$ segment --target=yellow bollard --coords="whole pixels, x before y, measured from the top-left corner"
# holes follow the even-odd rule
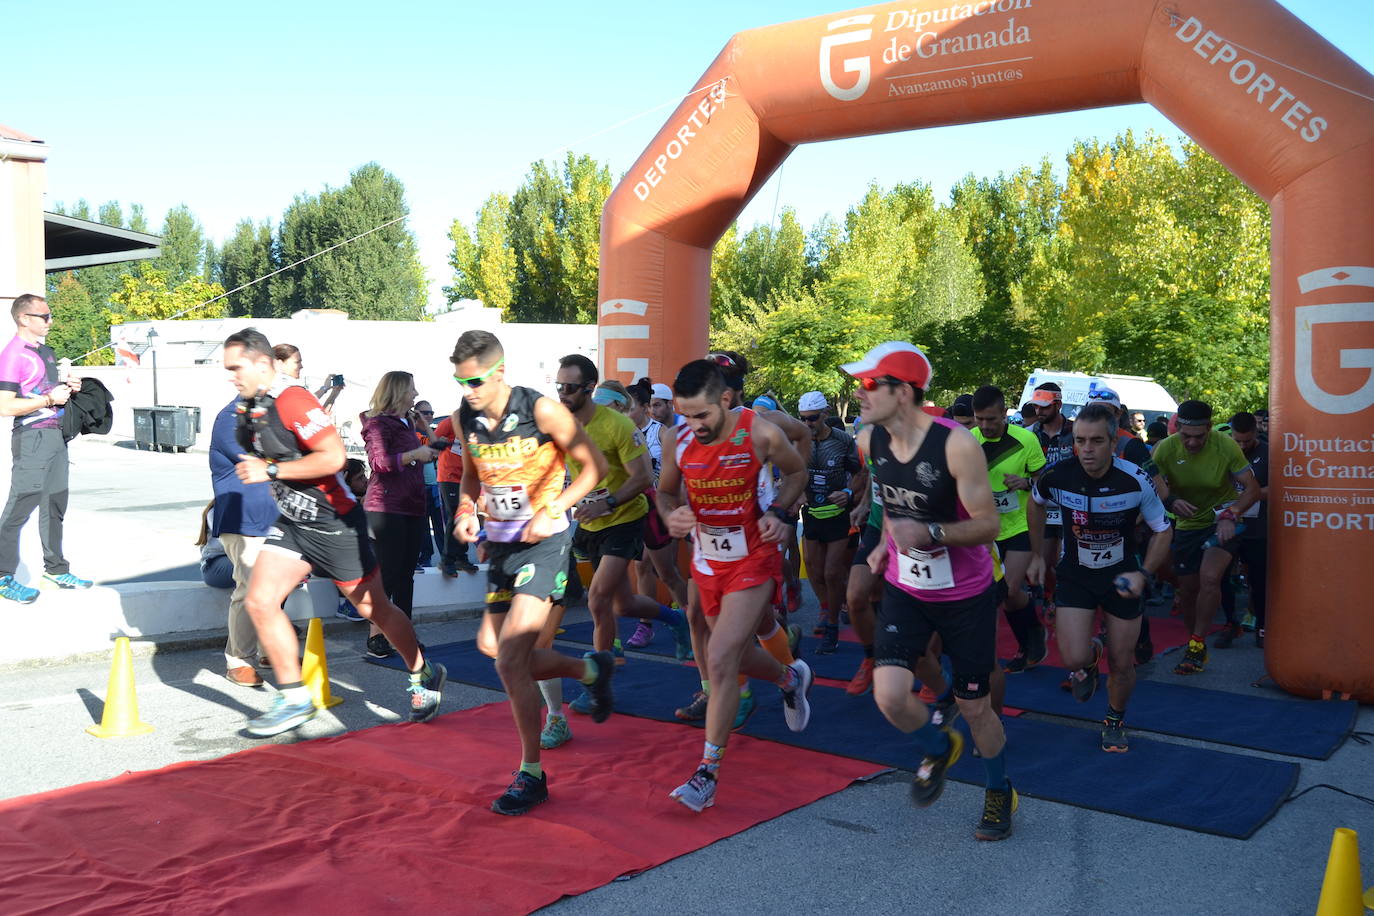
[[[322,622],[319,618],[310,618],[308,626],[305,649],[302,661],[302,681],[309,690],[313,703],[317,709],[325,709],[341,704],[344,698],[332,696],[329,679],[325,646],[323,637]]]
[[[140,720],[132,664],[132,653],[128,637],[118,637],[115,642],[114,653],[103,710],[101,724],[87,727],[86,732],[101,739],[142,735],[154,732],[154,727]]]
[[[1317,909],[1316,916],[1364,916],[1365,907],[1362,898],[1362,886],[1357,835],[1355,831],[1347,828],[1337,828],[1334,834]]]

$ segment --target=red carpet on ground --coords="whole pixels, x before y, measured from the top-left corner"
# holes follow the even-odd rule
[[[428,725],[381,726],[332,738],[257,748],[212,761],[194,762],[0,802],[0,907],[6,914],[362,912],[524,913],[677,857],[816,800],[876,771],[873,764],[739,736],[731,739],[716,807],[698,816],[667,797],[670,790],[691,775],[701,752],[701,731],[624,715],[599,726],[577,721],[574,741],[544,755],[552,799],[522,818],[504,818],[488,809],[507,784],[519,751],[508,707],[501,702],[443,716]]]

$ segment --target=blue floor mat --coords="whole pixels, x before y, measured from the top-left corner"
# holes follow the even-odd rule
[[[1132,734],[1129,754],[1109,754],[1101,752],[1098,731],[1020,718],[1003,718],[1008,740],[1008,771],[1020,794],[1166,825],[1240,839],[1248,838],[1275,813],[1297,783],[1298,764],[1154,741]],[[786,729],[779,692],[771,686],[756,687],[757,710],[741,732],[751,736],[909,770],[919,762],[912,741],[886,722],[870,697],[848,697],[841,688],[813,687],[811,726],[800,735]],[[618,670],[615,680],[616,712],[672,722],[674,708],[686,704],[699,686],[695,668],[635,660]],[[501,690],[492,660],[478,653],[472,641],[427,647],[430,658],[444,663],[454,681]],[[951,769],[950,778],[979,786],[983,781],[983,768],[966,740],[965,756]],[[588,718],[573,717],[573,728],[595,728]],[[404,667],[395,657],[372,662],[394,668]],[[567,681],[564,696],[574,698],[580,685]]]
[[[1138,681],[1128,706],[1126,720],[1131,731],[1147,731],[1311,759],[1328,759],[1340,745],[1353,727],[1359,710],[1356,701],[1320,701],[1254,696],[1151,681]],[[1059,686],[1068,674],[1064,669],[1042,666],[1007,678],[1006,704],[1019,709],[1091,721],[1102,718],[1107,700],[1105,675],[1093,699],[1082,705]]]
[[[852,678],[864,657],[862,646],[855,642],[843,640],[838,643],[837,651],[830,655],[818,655],[817,650],[822,642],[819,638],[803,635],[800,648],[801,654],[817,677],[848,681]],[[655,623],[655,639],[648,647],[626,650],[675,659],[675,649],[671,632],[666,625]],[[557,639],[591,646],[592,641],[593,623],[588,621],[564,625],[565,631]],[[638,620],[620,617],[618,630],[623,645],[636,630]]]

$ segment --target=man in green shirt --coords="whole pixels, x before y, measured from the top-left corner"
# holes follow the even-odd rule
[[[1017,673],[1038,665],[1046,655],[1045,629],[1038,619],[1023,586],[1031,557],[1027,517],[1027,504],[1034,479],[1047,463],[1037,437],[1029,431],[1008,423],[1004,394],[998,387],[987,385],[974,392],[971,404],[975,425],[971,431],[981,447],[988,464],[988,476],[1000,523],[996,546],[1004,565],[1004,580],[1007,590],[1004,609],[1007,620],[1018,642],[1018,653],[1008,664],[1006,672]]]
[[[588,437],[605,456],[609,468],[596,487],[572,509],[577,526],[572,545],[573,554],[590,562],[595,571],[586,596],[594,622],[593,642],[598,651],[617,651],[617,616],[660,620],[673,630],[679,659],[685,658],[691,647],[689,627],[681,611],[660,604],[648,596],[635,594],[630,584],[629,564],[644,555],[644,520],[651,509],[644,492],[652,483],[652,465],[644,438],[628,415],[596,401],[594,390],[628,410],[628,397],[611,388],[597,389],[599,374],[594,364],[584,355],[572,354],[561,359],[556,385],[560,402],[583,424]],[[542,741],[544,747],[556,746],[571,737],[561,713],[561,684],[541,682],[549,715]],[[574,712],[591,713],[591,695],[585,692],[570,705]],[[568,472],[575,476],[582,468],[570,455],[566,459]]]
[[[1241,448],[1229,437],[1212,430],[1212,407],[1199,400],[1188,400],[1178,407],[1178,432],[1161,441],[1152,453],[1149,470],[1166,509],[1177,518],[1177,531],[1172,543],[1174,567],[1179,579],[1179,598],[1184,620],[1191,634],[1185,657],[1174,670],[1178,674],[1194,674],[1204,671],[1208,653],[1204,639],[1221,601],[1220,583],[1239,549],[1238,520],[1261,496],[1260,486]]]

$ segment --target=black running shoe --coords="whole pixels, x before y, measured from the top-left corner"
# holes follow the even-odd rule
[[[583,658],[591,658],[597,667],[597,679],[586,688],[592,699],[591,717],[593,722],[600,723],[606,721],[613,712],[614,702],[611,681],[615,671],[615,659],[611,652],[590,652],[585,654]]]
[[[1230,623],[1218,634],[1213,643],[1213,646],[1220,649],[1231,648],[1242,633],[1242,629],[1240,625],[1235,623]]]
[[[821,643],[816,651],[818,655],[831,655],[836,653],[838,646],[838,639],[839,629],[837,626],[827,625],[824,629],[824,633]]]
[[[949,739],[949,746],[945,754],[938,756],[925,756],[918,765],[911,789],[912,801],[919,807],[928,807],[938,799],[944,788],[946,772],[958,759],[962,751],[963,741],[962,734],[947,727],[944,730]]]
[[[1125,753],[1129,751],[1129,743],[1124,726],[1124,722],[1119,719],[1104,719],[1101,735],[1101,744],[1103,751],[1113,753]]]
[[[492,810],[496,813],[509,816],[517,816],[523,814],[548,799],[547,774],[536,777],[520,769],[515,774],[515,778],[503,795],[492,804]]]
[[[945,727],[952,726],[959,715],[957,701],[952,694],[942,701],[938,700],[930,706],[931,721],[938,726]]]
[[[1099,682],[1099,673],[1098,666],[1102,653],[1102,641],[1096,637],[1092,640],[1093,656],[1091,663],[1087,666],[1069,673],[1069,679],[1073,696],[1079,703],[1086,703],[1094,694]]]
[[[1009,782],[1006,789],[987,789],[985,793],[985,805],[982,817],[974,835],[976,839],[986,841],[995,841],[1004,839],[1012,833],[1012,817],[1018,806],[1019,796]]]
[[[1043,625],[1035,625],[1030,630],[1025,651],[1027,658],[1026,667],[1031,668],[1040,664],[1047,657],[1046,630]]]
[[[390,657],[396,654],[395,649],[391,646],[386,638],[383,634],[376,634],[368,638],[366,642],[366,653],[369,657],[381,659]]]

